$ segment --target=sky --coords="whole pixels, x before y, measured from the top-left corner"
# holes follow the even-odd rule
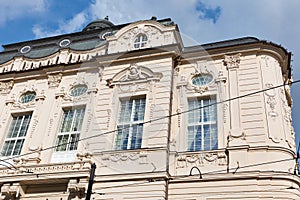
[[[187,45],[194,44],[202,44],[249,36],[256,37],[262,40],[272,41],[277,44],[281,45],[293,54],[291,64],[293,69],[292,74],[294,80],[300,79],[300,0],[183,0],[31,0],[27,1],[23,0],[0,0],[0,45],[7,44],[62,34],[80,31],[91,21],[109,16],[109,20],[115,24],[120,24],[149,19],[154,15],[159,19],[170,18],[179,26],[179,30],[184,37]],[[296,134],[296,144],[300,139],[300,102],[296,102],[300,97],[300,83],[292,85],[293,108],[292,111],[293,123]]]

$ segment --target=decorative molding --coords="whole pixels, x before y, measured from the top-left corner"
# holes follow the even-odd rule
[[[110,164],[108,163],[118,163],[134,161],[140,164],[148,164],[148,153],[143,151],[138,151],[140,152],[128,152],[116,153],[102,154],[101,158],[102,160],[102,167],[106,167]]]
[[[111,119],[112,110],[111,109],[107,109],[107,128],[109,128]]]
[[[112,87],[116,86],[114,85],[122,86],[123,90],[134,91],[140,89],[145,89],[149,85],[145,83],[148,83],[152,81],[158,81],[162,78],[162,74],[153,72],[153,71],[146,67],[135,65],[137,64],[131,64],[130,66],[116,74],[112,79],[108,79],[107,82],[107,86]]]
[[[20,184],[21,183],[12,183],[14,184],[8,183],[6,183],[1,186],[1,196],[0,198],[3,200],[7,200],[7,199],[11,200],[15,200],[19,199],[19,198],[23,192],[22,188]]]
[[[101,82],[103,77],[104,71],[104,66],[102,66],[98,67],[98,69],[99,81]]]
[[[57,88],[59,85],[62,79],[62,73],[59,73],[54,75],[50,74],[48,76],[48,82],[49,88]]]
[[[13,159],[14,165],[19,167],[23,167],[25,166],[39,164],[41,160],[40,158],[42,147],[43,146],[39,146],[33,147],[32,146],[28,148],[28,155],[20,158],[17,158]]]
[[[227,157],[224,151],[220,152],[221,151],[216,152],[210,151],[212,152],[197,152],[179,153],[176,157],[176,168],[186,168],[192,166],[198,166],[213,165],[222,166],[227,165]]]
[[[46,173],[46,174],[62,172],[76,172],[82,170],[89,170],[92,163],[90,159],[83,159],[82,161],[78,161],[70,163],[61,163],[45,164],[29,165],[23,164],[21,163],[25,160],[19,159],[14,159],[14,167],[15,165],[16,169],[1,168],[0,171],[0,175],[2,176],[6,176],[10,175],[13,176],[20,174],[25,174],[29,172],[31,173],[40,174]]]
[[[9,94],[11,91],[13,87],[14,83],[14,82],[13,80],[9,80],[11,81],[0,82],[0,94]]]
[[[241,53],[237,53],[239,54],[231,55],[232,56],[225,55],[224,58],[223,62],[224,64],[227,68],[227,70],[234,69],[238,69],[240,64],[240,61]]]
[[[267,104],[268,104],[271,111],[268,112],[268,114],[271,118],[275,119],[278,115],[278,113],[274,110],[276,110],[275,107],[277,103],[276,100],[275,95],[276,97],[275,89],[271,89],[266,91],[265,90],[265,94],[267,97]],[[273,87],[273,84],[269,83],[268,83],[264,85],[267,87],[265,88],[269,88],[268,89]]]
[[[85,192],[87,184],[87,181],[85,180],[70,179],[68,185],[68,191],[70,195],[71,198],[77,198],[75,199],[79,198],[80,199],[85,197]]]
[[[42,67],[60,64],[68,64],[81,63],[85,61],[89,61],[91,60],[96,56],[105,54],[105,50],[106,46],[104,45],[97,48],[91,50],[83,52],[83,51],[70,50],[66,49],[67,50],[61,50],[51,55],[42,58],[34,59],[23,57],[15,57],[13,58],[9,61],[5,63],[0,65],[0,74],[10,72],[16,72],[29,71],[35,69],[44,68]]]
[[[281,94],[280,96],[282,101],[282,105],[284,113],[284,120],[286,124],[288,131],[285,136],[286,137],[286,141],[290,148],[295,148],[295,133],[294,129],[292,125],[292,121],[291,110],[292,110],[288,103],[288,101],[286,97],[286,88],[282,89],[283,88],[280,88]]]

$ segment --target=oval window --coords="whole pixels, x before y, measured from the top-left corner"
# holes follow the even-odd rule
[[[21,94],[20,101],[22,103],[28,103],[34,100],[36,96],[36,93],[32,91],[29,91],[27,92],[22,95]]]
[[[76,86],[75,86],[71,89],[70,94],[70,96],[75,97],[82,95],[87,92],[87,88],[88,89],[86,85],[78,85]]]
[[[66,47],[72,42],[68,39],[62,39],[64,40],[60,41],[59,46],[62,47]]]
[[[213,77],[211,75],[207,74],[200,74],[202,75],[198,75],[192,78],[192,84],[199,86],[203,86],[209,84],[213,79]]]
[[[21,53],[23,54],[28,53],[31,49],[31,47],[27,45],[27,46],[22,47],[20,50]]]

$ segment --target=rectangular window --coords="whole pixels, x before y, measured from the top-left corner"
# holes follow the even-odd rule
[[[218,148],[217,125],[217,117],[216,100],[214,96],[211,97],[192,99],[188,101],[189,110],[188,117],[188,151],[192,151],[209,150],[216,149]]]
[[[117,130],[117,134],[115,142],[115,149],[117,150],[136,149],[141,148],[142,141],[143,127],[145,108],[145,97],[139,97],[141,98],[137,98],[125,100],[121,100],[121,105],[118,119]]]
[[[79,140],[80,132],[84,116],[85,110],[85,108],[72,108],[74,109],[70,109],[64,110],[63,117],[61,125],[56,144],[56,151],[68,151],[77,150],[78,140]]]
[[[25,114],[23,115],[13,116],[12,123],[11,121],[10,128],[7,135],[2,149],[1,156],[11,156],[18,155],[21,153],[22,147],[24,143],[27,132],[31,118],[32,114]]]

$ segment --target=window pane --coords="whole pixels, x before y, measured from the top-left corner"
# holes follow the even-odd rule
[[[78,142],[80,136],[80,132],[82,125],[83,120],[84,118],[85,108],[75,108],[71,110],[65,110],[63,116],[60,132],[57,139],[57,146],[55,150],[58,151],[70,151],[77,150]]]
[[[70,139],[69,150],[76,150],[77,148],[79,138],[79,134],[72,134]]]
[[[117,125],[118,130],[115,141],[115,149],[119,150],[132,149],[141,148],[142,140],[143,124],[145,109],[145,98],[135,98],[137,99],[123,100],[121,101],[121,105],[118,120],[118,127]]]
[[[2,148],[1,154],[2,156],[6,156],[19,155],[21,152],[23,144],[25,140],[25,138],[30,122],[31,118],[31,114],[28,114],[24,115],[14,116],[10,125],[10,126],[6,139]]]
[[[120,125],[122,126],[118,126],[118,130],[117,135],[115,147],[116,150],[123,150],[127,149],[128,140],[129,132],[129,125]]]
[[[68,139],[69,135],[59,135],[58,138],[56,147],[56,151],[66,151]]]
[[[189,151],[210,150],[218,148],[217,128],[216,115],[216,105],[214,104],[216,101],[214,97],[212,98],[201,98],[190,100],[188,101],[189,105],[188,124],[188,140],[187,142]]]
[[[21,149],[23,145],[24,140],[17,140],[15,144],[15,149],[14,147],[13,155],[19,155],[21,153]]]

